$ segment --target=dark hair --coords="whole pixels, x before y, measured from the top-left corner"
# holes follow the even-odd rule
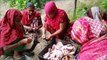
[[[30,2],[28,2],[26,7],[28,8],[31,7],[35,8],[34,4]]]
[[[91,18],[93,18],[92,14],[91,9],[89,9],[86,11],[86,15]]]
[[[107,12],[104,12],[102,18],[105,20],[107,20]]]

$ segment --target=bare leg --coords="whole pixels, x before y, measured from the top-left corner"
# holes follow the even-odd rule
[[[18,60],[22,57],[21,56],[17,51],[14,51],[14,57],[13,55],[14,60]]]
[[[31,38],[27,38],[22,40],[17,43],[10,45],[4,47],[5,50],[8,50],[12,48],[16,48],[16,47],[24,44],[25,45],[32,42],[32,39]]]

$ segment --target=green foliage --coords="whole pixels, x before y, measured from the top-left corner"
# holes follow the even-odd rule
[[[30,2],[34,3],[35,7],[39,9],[43,8],[44,4],[48,1],[50,0],[33,0]]]
[[[21,10],[25,8],[27,3],[29,0],[10,0],[9,3],[10,7],[13,7],[18,9]]]
[[[8,1],[10,6],[10,7],[14,7],[20,10],[22,10],[26,8],[26,4],[29,2],[30,2],[34,3],[35,7],[39,9],[41,9],[46,2],[50,0],[10,0]]]
[[[107,0],[101,0],[100,7],[102,10],[107,12]]]
[[[74,11],[70,12],[69,17],[70,15],[70,20],[73,21],[77,20],[79,17],[85,16],[85,11],[86,13],[87,9],[92,7],[93,6],[98,6],[102,9],[100,10],[107,12],[107,0],[94,0],[96,1],[91,0],[90,1],[85,3],[81,2],[82,3],[79,2],[76,10],[76,14],[77,15],[73,16],[73,12]]]
[[[83,16],[85,16],[85,13],[87,9],[88,9],[86,4],[82,3],[81,4],[77,6],[76,13],[75,17],[74,15],[73,17],[73,10],[69,15],[69,17],[71,21],[74,21]]]

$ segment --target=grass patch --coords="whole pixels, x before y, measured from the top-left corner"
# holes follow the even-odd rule
[[[68,14],[71,21],[74,21],[81,17],[85,16],[87,14],[85,14],[89,7],[90,9],[92,6],[96,6],[100,7],[101,10],[107,12],[107,0],[95,0],[97,1],[89,0],[91,1],[88,0],[84,2],[82,2],[78,1],[77,5],[76,14],[77,15],[73,16],[73,11],[70,11],[69,14]]]

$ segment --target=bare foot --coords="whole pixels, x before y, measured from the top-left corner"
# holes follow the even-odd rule
[[[14,60],[20,60],[21,56],[17,51],[14,51],[14,57],[13,55]]]

